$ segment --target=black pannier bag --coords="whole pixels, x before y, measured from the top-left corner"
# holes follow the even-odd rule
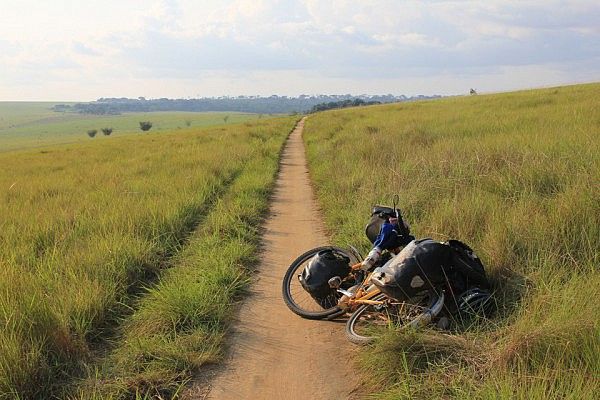
[[[446,243],[452,250],[451,262],[453,275],[459,275],[463,280],[461,289],[466,290],[473,287],[478,287],[484,289],[488,289],[490,286],[484,267],[481,261],[470,247],[461,241],[455,240],[450,240]]]
[[[328,281],[335,276],[341,277],[342,279],[349,275],[350,271],[350,259],[346,256],[332,249],[327,249],[319,252],[311,259],[300,275],[300,282],[303,287],[320,306],[326,309],[336,305],[339,297],[338,292],[330,287]]]
[[[405,301],[425,291],[430,290],[445,282],[445,269],[450,265],[452,257],[452,251],[450,247],[443,243],[428,238],[410,242],[400,253],[373,274],[371,281],[385,294],[400,301]]]

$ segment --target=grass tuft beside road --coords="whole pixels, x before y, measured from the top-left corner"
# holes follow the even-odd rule
[[[591,398],[600,390],[600,323],[598,318],[600,275],[600,115],[597,99],[600,94],[600,84],[591,84],[540,90],[409,103],[319,113],[307,119],[305,133],[310,172],[334,242],[359,244],[365,251],[369,246],[363,230],[373,203],[390,204],[394,193],[399,193],[404,214],[416,237],[457,238],[472,246],[488,268],[500,308],[497,316],[491,320],[459,327],[448,333],[429,331],[405,334],[392,332],[362,356],[363,368],[374,372],[373,397],[384,399],[417,398]]]

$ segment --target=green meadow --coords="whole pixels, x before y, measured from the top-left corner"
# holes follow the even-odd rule
[[[280,149],[296,120],[286,117],[208,128],[192,128],[98,140],[19,151],[0,153],[0,192],[0,398],[130,398],[173,394],[202,364],[219,359],[224,332],[234,300],[242,293],[257,250],[258,229],[278,167]]]
[[[164,112],[142,113],[127,113],[120,115],[100,116],[72,113],[55,112],[50,109],[57,103],[35,102],[0,102],[0,152],[39,147],[63,143],[77,143],[92,140],[105,140],[117,136],[133,134],[140,134],[139,121],[151,121],[154,127],[148,132],[158,132],[200,127],[205,127],[226,124],[233,124],[260,119],[259,114],[251,114],[227,112]],[[108,137],[104,137],[101,128],[113,128],[113,133]],[[97,135],[92,139],[87,136],[87,130],[97,130]]]
[[[362,354],[356,365],[363,371],[371,371],[365,378],[374,399],[472,398],[493,399],[593,399],[600,393],[600,299],[598,295],[600,281],[600,83],[557,88],[330,111],[310,116],[306,123],[304,137],[307,147],[310,173],[334,243],[353,243],[368,251],[364,229],[372,204],[391,204],[393,195],[399,193],[405,217],[417,237],[458,238],[472,246],[488,268],[499,309],[494,318],[455,325],[449,333],[428,329],[418,332],[391,332]]]

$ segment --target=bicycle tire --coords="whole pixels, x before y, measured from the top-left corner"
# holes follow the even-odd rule
[[[304,264],[320,251],[325,250],[332,249],[345,255],[351,260],[351,265],[354,261],[358,261],[355,255],[344,249],[333,246],[322,246],[310,250],[304,253],[294,260],[287,270],[282,283],[282,294],[284,301],[289,309],[296,314],[304,318],[316,320],[323,319],[342,312],[342,309],[336,305],[336,306],[326,309],[318,310],[310,310],[305,306],[300,305],[292,293],[291,285],[298,270],[304,268]],[[313,306],[317,306],[316,302],[310,298],[313,303]],[[308,296],[307,292],[303,291]]]
[[[372,343],[378,336],[375,334],[370,334],[366,335],[357,329],[357,325],[363,316],[370,312],[381,318],[382,321],[387,325],[393,324],[401,329],[404,329],[410,326],[415,327],[427,324],[440,312],[443,306],[444,298],[444,293],[437,297],[434,293],[429,293],[429,298],[426,303],[429,305],[425,307],[419,304],[399,303],[400,304],[408,305],[406,313],[410,312],[409,308],[419,308],[423,311],[410,316],[402,321],[401,315],[395,315],[391,319],[390,314],[397,312],[399,314],[400,310],[391,310],[386,308],[383,310],[377,308],[381,306],[369,305],[362,305],[351,315],[346,324],[345,331],[346,336],[350,342],[359,345],[364,345]],[[387,296],[383,293],[371,299],[377,301],[384,300]]]

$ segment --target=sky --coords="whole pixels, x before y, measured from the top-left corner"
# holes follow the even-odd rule
[[[0,0],[0,101],[20,100],[85,101],[105,97],[180,98],[231,95],[369,94],[442,95],[464,94],[474,87],[480,93],[600,81],[600,0],[485,1],[323,0],[286,1],[268,0],[94,0],[78,1],[56,0]]]

